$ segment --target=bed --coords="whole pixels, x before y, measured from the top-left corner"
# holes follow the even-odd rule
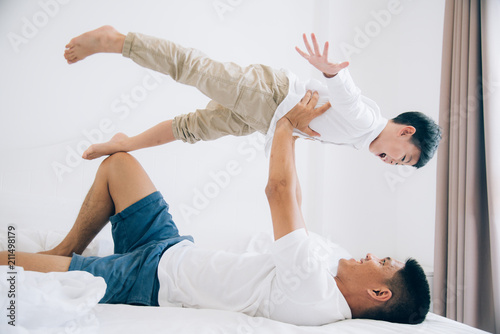
[[[1,308],[6,315],[2,314],[0,326],[0,333],[44,333],[104,333],[108,334],[147,333],[275,333],[317,334],[326,333],[348,334],[353,333],[428,333],[432,334],[465,333],[487,333],[485,332],[431,313],[421,325],[406,325],[370,320],[347,320],[316,327],[296,326],[262,318],[253,318],[241,313],[204,309],[170,308],[97,304],[107,286],[102,279],[83,272],[53,273],[44,274],[26,271],[16,266],[14,275],[10,274],[13,269],[6,266],[0,266],[0,282]],[[35,252],[52,247],[62,239],[63,233],[20,230],[17,236],[15,248],[19,251]],[[259,234],[242,243],[239,251],[265,251],[272,240],[269,235]],[[84,255],[106,255],[112,252],[112,241],[106,237],[97,237],[85,251]],[[345,257],[349,254],[342,248],[326,240],[340,257]],[[0,238],[0,250],[7,250],[7,238],[4,234]],[[12,299],[15,304],[14,316],[9,318],[9,309]],[[8,299],[9,291],[15,291],[16,296]],[[8,279],[15,275],[15,286]],[[8,325],[13,317],[16,326]]]

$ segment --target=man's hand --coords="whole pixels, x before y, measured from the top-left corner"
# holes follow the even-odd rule
[[[328,62],[328,42],[325,43],[324,47],[323,54],[321,54],[318,43],[314,34],[311,34],[312,44],[313,42],[314,51],[311,47],[308,41],[306,34],[303,34],[303,38],[308,54],[296,47],[297,52],[302,56],[309,61],[309,63],[322,72],[326,77],[330,78],[334,76],[341,70],[349,65],[349,62],[336,63],[332,63]]]
[[[313,137],[316,136],[320,136],[320,134],[313,130],[309,126],[310,122],[315,118],[327,111],[331,106],[329,102],[318,108],[315,107],[318,101],[319,96],[317,92],[312,93],[311,91],[307,91],[305,95],[298,104],[293,107],[287,114],[283,116],[283,120],[285,118],[290,122],[293,127],[306,134]]]

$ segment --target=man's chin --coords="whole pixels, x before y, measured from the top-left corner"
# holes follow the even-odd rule
[[[350,260],[351,259],[347,259],[343,258],[339,260],[339,263],[338,270],[340,270],[348,265],[348,264]]]

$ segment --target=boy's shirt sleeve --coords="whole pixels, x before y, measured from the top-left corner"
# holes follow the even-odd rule
[[[342,69],[335,77],[326,79],[326,83],[328,90],[329,98],[335,113],[339,113],[355,127],[361,129],[365,128],[367,129],[372,127],[379,113],[379,109],[375,102],[361,95],[361,91],[354,83],[348,69]]]

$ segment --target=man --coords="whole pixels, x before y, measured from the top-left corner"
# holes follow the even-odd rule
[[[45,272],[54,271],[83,270],[104,278],[108,287],[100,303],[123,303],[139,305],[209,308],[242,312],[252,316],[261,316],[298,325],[320,325],[351,318],[367,318],[406,323],[419,323],[424,320],[430,305],[429,287],[422,269],[415,260],[409,260],[404,264],[390,258],[380,259],[370,254],[359,260],[339,260],[337,273],[331,271],[328,259],[317,257],[317,245],[308,235],[301,211],[301,193],[295,167],[294,147],[295,143],[294,130],[307,131],[310,121],[329,109],[329,103],[315,109],[319,94],[308,91],[299,103],[277,122],[270,158],[269,177],[266,192],[271,211],[275,241],[269,254],[235,254],[227,252],[201,250],[195,247],[190,236],[180,236],[168,210],[168,206],[138,162],[127,153],[116,153],[102,163],[73,227],[64,240],[54,249],[42,254],[16,253],[16,264],[30,270]],[[79,255],[110,219],[116,254],[105,257],[83,257]],[[7,264],[7,252],[1,252],[0,264]]]

